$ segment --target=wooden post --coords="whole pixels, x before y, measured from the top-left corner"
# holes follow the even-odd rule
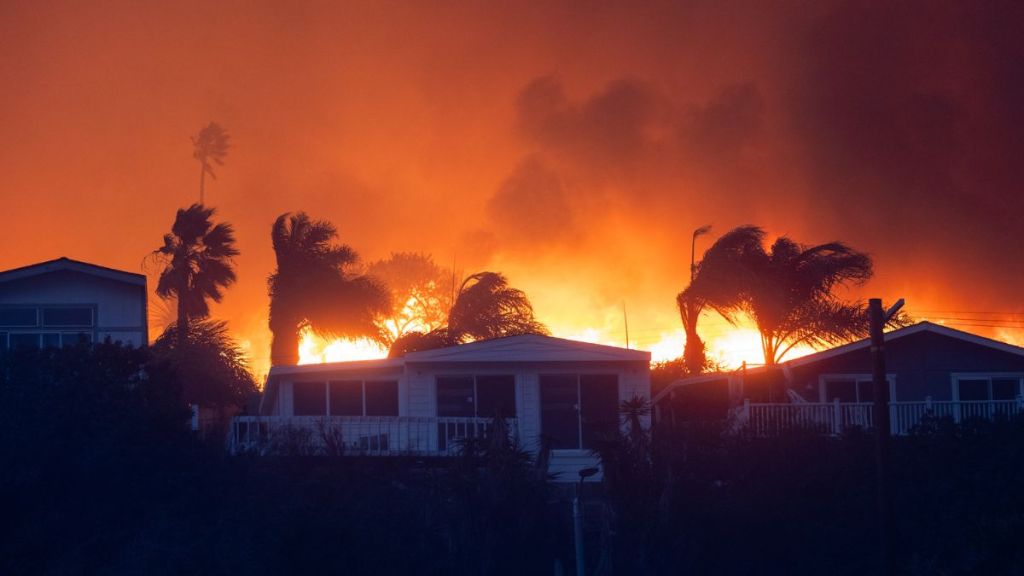
[[[871,349],[873,368],[874,410],[876,445],[877,499],[880,574],[890,575],[894,573],[892,550],[891,523],[892,515],[889,488],[889,444],[891,432],[891,422],[889,406],[889,390],[886,374],[883,327],[885,323],[881,300],[874,298],[869,300],[869,310]]]

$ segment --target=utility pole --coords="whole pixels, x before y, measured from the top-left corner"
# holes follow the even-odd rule
[[[891,433],[890,404],[890,394],[886,370],[884,351],[884,326],[903,306],[905,300],[901,299],[890,308],[883,311],[881,299],[875,298],[869,300],[869,316],[873,381],[874,411],[873,416],[876,441],[877,502],[880,574],[891,575],[895,573],[892,544],[892,515],[891,496],[889,492],[889,445]]]
[[[623,314],[625,333],[625,347],[629,350],[629,336],[628,323],[628,319],[625,302],[623,301],[622,307],[623,309]]]

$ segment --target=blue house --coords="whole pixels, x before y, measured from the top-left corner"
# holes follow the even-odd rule
[[[852,427],[872,426],[872,364],[870,342],[866,339],[768,367],[705,375],[673,382],[654,397],[656,413],[663,421],[728,419],[734,426],[759,433],[771,433],[792,426],[817,427],[833,433]],[[1024,348],[926,321],[885,334],[885,355],[894,433],[907,433],[926,415],[962,422],[967,419],[1009,417],[1024,412]]]

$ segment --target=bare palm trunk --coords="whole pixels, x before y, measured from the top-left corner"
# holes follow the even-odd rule
[[[299,359],[298,348],[299,344],[298,329],[297,325],[290,328],[284,328],[272,331],[271,356],[271,362],[273,366],[288,365],[297,365]]]
[[[199,205],[204,205],[204,194],[205,174],[207,167],[205,162],[201,162],[200,187]]]
[[[179,352],[184,350],[188,343],[189,325],[189,320],[185,302],[180,291],[177,302],[177,347]]]

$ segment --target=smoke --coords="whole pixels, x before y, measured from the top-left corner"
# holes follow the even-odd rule
[[[252,344],[257,365],[266,358],[266,278],[274,267],[269,226],[281,212],[301,210],[336,223],[344,240],[370,261],[394,251],[423,251],[468,272],[490,267],[504,272],[535,301],[539,316],[565,335],[595,327],[621,343],[621,303],[628,303],[632,340],[678,328],[672,299],[688,279],[690,232],[711,222],[717,234],[749,222],[808,243],[839,239],[875,255],[877,276],[858,296],[906,297],[911,312],[942,310],[1021,311],[1024,261],[1019,255],[1024,207],[1019,174],[1024,140],[1024,7],[1014,2],[963,3],[940,1],[889,4],[836,1],[792,4],[704,2],[629,4],[548,3],[530,6],[380,5],[181,4],[44,5],[8,2],[0,6],[0,84],[13,89],[0,91],[0,169],[6,216],[0,235],[3,268],[64,255],[131,270],[155,247],[177,209],[197,199],[199,174],[187,138],[212,119],[228,127],[234,145],[206,197],[239,232],[239,282],[214,311]]]

